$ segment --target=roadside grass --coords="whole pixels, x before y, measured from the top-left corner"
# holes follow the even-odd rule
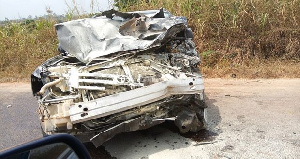
[[[300,0],[278,0],[274,1],[266,0],[253,0],[249,1],[233,0],[142,0],[116,0],[118,6],[121,11],[127,11],[165,8],[175,15],[187,17],[189,25],[194,32],[194,40],[201,58],[201,70],[206,77],[219,77],[224,78],[233,76],[237,78],[300,78],[299,64],[300,58]],[[57,47],[58,42],[54,26],[58,22],[51,18],[42,18],[35,20],[29,20],[21,22],[15,22],[7,21],[5,25],[0,25],[0,79],[29,79],[30,75],[34,69],[47,59],[58,54]],[[87,15],[78,15],[76,8],[66,14],[66,20],[86,17]]]
[[[56,33],[53,26],[56,22],[50,19],[40,19],[38,20],[28,20],[20,23],[8,22],[4,25],[0,27],[0,78],[29,78],[31,73],[38,66],[47,59],[53,56],[58,54],[57,50],[57,46],[58,42],[57,40]]]
[[[300,59],[300,0],[278,0],[274,1],[266,0],[253,0],[249,1],[233,0],[150,0],[126,0],[133,3],[121,3],[120,10],[125,11],[138,10],[155,9],[159,6],[165,8],[175,15],[187,17],[189,25],[194,32],[196,46],[201,55],[209,51],[221,54],[218,58],[218,60],[230,57],[233,62],[239,62],[250,59],[257,58],[266,59],[270,58],[295,59]],[[119,0],[119,3],[124,0]]]
[[[163,7],[175,15],[187,17],[189,25],[194,32],[194,40],[201,58],[201,69],[203,74],[207,77],[219,77],[224,78],[234,76],[238,78],[300,78],[299,66],[300,58],[300,0],[278,0],[274,1],[266,0],[253,0],[249,1],[233,0],[153,0],[124,0],[116,0],[118,6],[121,11],[143,10],[150,9],[157,9],[158,6]]]

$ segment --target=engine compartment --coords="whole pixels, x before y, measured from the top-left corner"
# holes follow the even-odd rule
[[[124,13],[112,10],[105,12],[99,17],[77,20],[56,25],[60,43],[59,48],[61,54],[48,60],[36,69],[31,76],[32,89],[33,93],[38,99],[39,106],[38,110],[43,131],[48,134],[61,133],[69,133],[74,135],[84,142],[92,141],[97,147],[118,133],[143,129],[159,124],[167,120],[172,120],[182,133],[199,130],[205,128],[205,116],[206,106],[204,100],[204,89],[203,80],[199,68],[200,59],[193,43],[191,30],[187,26],[186,19],[171,15],[167,10],[159,10]],[[104,31],[106,24],[113,24],[119,31],[105,34],[101,34],[94,29]],[[89,29],[91,32],[77,32],[83,29]],[[119,39],[127,39],[125,42]]]

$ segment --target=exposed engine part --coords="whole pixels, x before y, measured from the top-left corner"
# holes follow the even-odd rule
[[[47,60],[32,73],[32,91],[38,98],[41,123],[44,132],[48,134],[61,133],[69,133],[74,135],[84,142],[91,141],[98,146],[120,132],[134,131],[148,128],[168,120],[173,120],[181,132],[198,131],[205,128],[205,115],[206,107],[204,101],[204,89],[203,80],[198,68],[200,61],[193,42],[191,29],[187,25],[186,18],[174,16],[164,9],[156,10],[142,11],[123,13],[112,10],[105,12],[100,16],[61,23],[56,25],[59,42],[59,50],[62,54]]]

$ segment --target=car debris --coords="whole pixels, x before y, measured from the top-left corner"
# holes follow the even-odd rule
[[[162,7],[160,10],[151,10],[130,12],[124,13],[113,10],[106,11],[99,15],[93,17],[65,22],[55,25],[59,42],[58,50],[62,53],[46,61],[35,70],[31,76],[32,92],[38,99],[39,106],[38,110],[43,131],[47,134],[64,133],[71,133],[83,142],[93,142],[94,146],[99,146],[103,143],[119,133],[139,130],[148,128],[168,120],[172,120],[182,133],[190,131],[195,132],[205,128],[206,122],[206,106],[204,102],[204,89],[203,80],[199,68],[200,59],[196,50],[191,29],[187,25],[187,18],[173,15]]]

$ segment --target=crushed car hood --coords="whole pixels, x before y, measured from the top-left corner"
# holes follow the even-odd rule
[[[111,54],[117,52],[133,50],[145,50],[159,45],[162,43],[166,42],[179,32],[187,29],[187,21],[185,17],[174,16],[163,8],[159,10],[141,11],[126,13],[122,13],[114,10],[110,10],[102,13],[103,16],[81,19],[62,23],[55,25],[58,37],[60,50],[61,49],[74,56],[82,62],[87,63],[95,58]]]
[[[60,55],[51,58],[44,62],[32,73],[31,78],[32,93],[36,96],[39,104],[38,111],[43,132],[50,135],[57,133],[69,133],[74,135],[83,142],[93,142],[95,146],[99,146],[103,143],[119,133],[139,130],[148,128],[166,121],[172,120],[182,134],[190,131],[195,132],[205,128],[206,124],[206,106],[204,100],[204,88],[202,75],[199,69],[200,59],[195,46],[191,29],[187,25],[187,21],[185,17],[174,16],[163,8],[159,10],[140,11],[123,13],[113,10],[105,11],[98,16],[66,22],[55,25],[58,34]]]

